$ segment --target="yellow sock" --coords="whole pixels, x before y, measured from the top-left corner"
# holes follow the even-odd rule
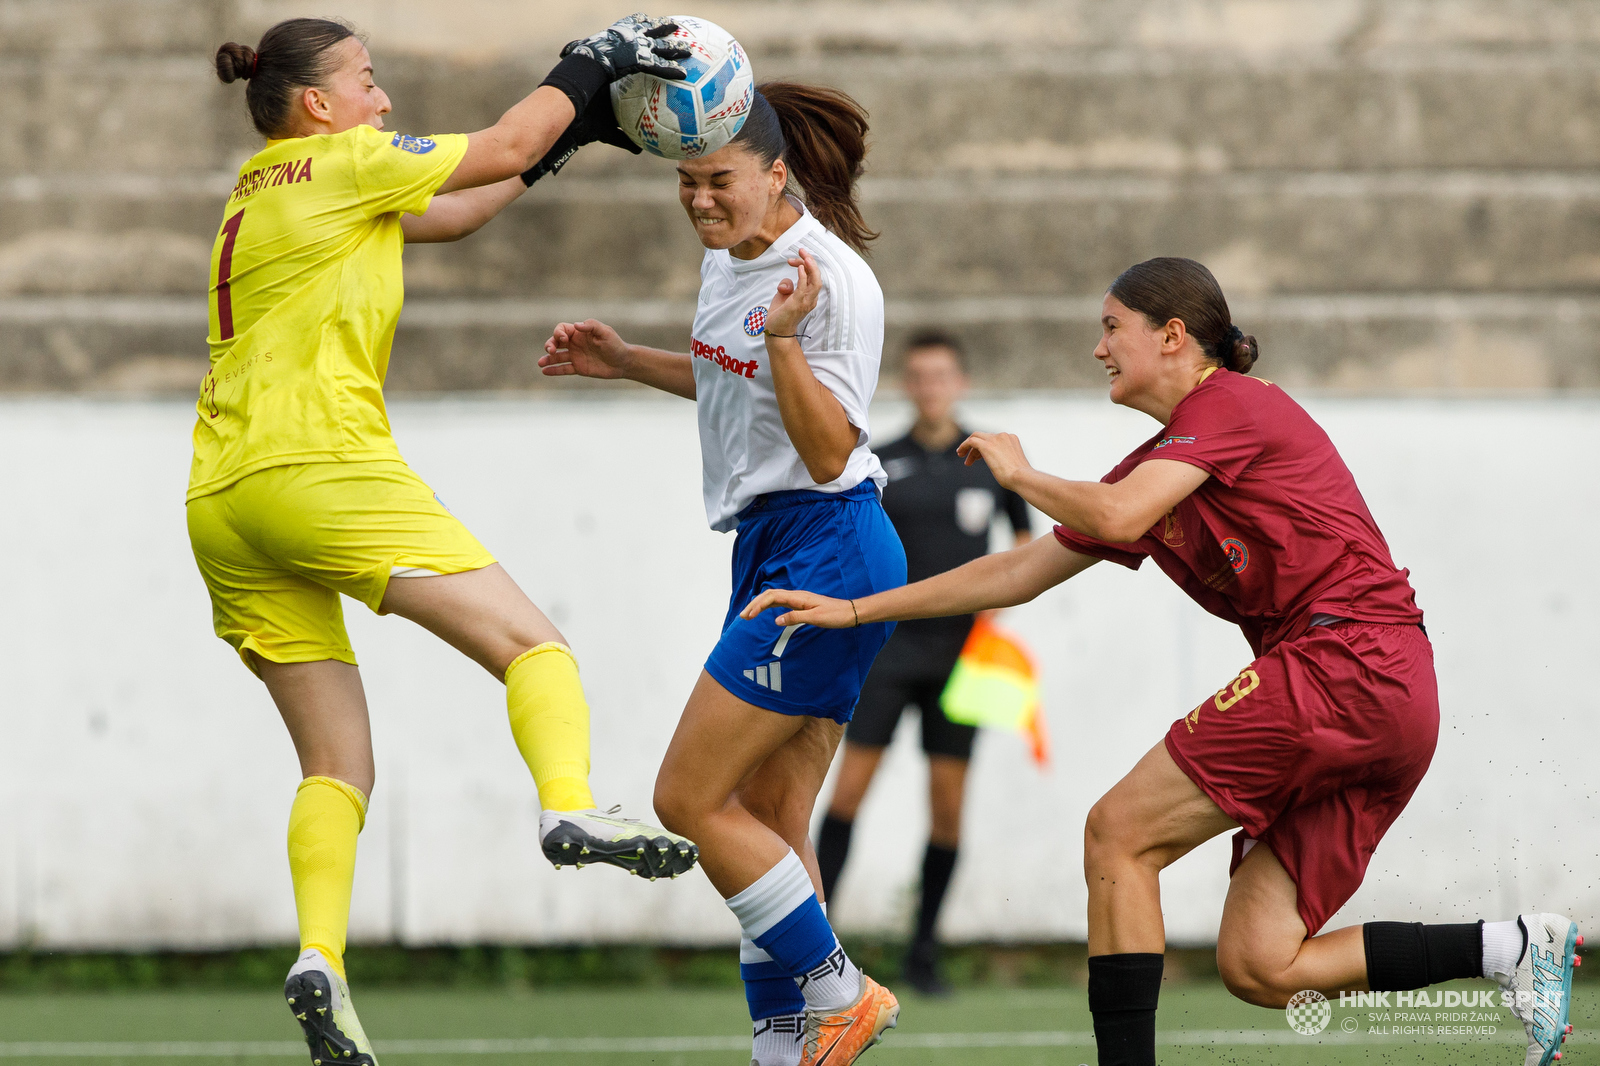
[[[576,661],[567,645],[548,641],[526,651],[509,665],[505,677],[510,725],[516,743],[535,780],[542,806],[548,810],[582,810],[596,806],[587,782],[589,770],[589,712],[580,681]]]
[[[368,798],[356,787],[327,776],[311,776],[301,782],[291,809],[288,836],[288,852],[299,923],[301,952],[313,947],[321,951],[342,979],[345,975],[343,956],[345,950],[358,835],[364,824]]]

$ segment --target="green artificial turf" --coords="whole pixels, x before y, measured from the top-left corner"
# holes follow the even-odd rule
[[[362,1019],[386,1062],[417,1065],[534,1063],[540,1066],[748,1066],[748,1055],[736,1046],[748,1031],[741,994],[736,989],[584,988],[553,990],[468,989],[439,987],[357,991]],[[298,1035],[284,1005],[272,992],[183,990],[174,992],[142,991],[19,993],[0,995],[0,1059],[9,1064],[84,1062],[141,1064],[164,1061],[194,1064],[308,1062],[289,1045]],[[1511,1064],[1521,1062],[1517,1023],[1501,1010],[1500,1036],[1487,1040],[1369,1034],[1367,1012],[1335,1008],[1329,1034],[1340,1033],[1339,1043],[1284,1043],[1290,1032],[1283,1014],[1238,1003],[1215,981],[1170,982],[1163,992],[1158,1057],[1162,1064],[1370,1063]],[[865,1063],[994,1066],[1058,1066],[1095,1061],[1084,994],[1077,988],[980,988],[940,1000],[904,996],[900,1028],[865,1058]],[[553,1049],[527,1044],[493,1054],[406,1045],[416,1041],[569,1040],[600,1037],[602,1050],[581,1051],[559,1044]],[[1587,987],[1578,986],[1572,1018],[1579,1028],[1565,1061],[1583,1063],[1592,1044],[1584,1031],[1595,1013]],[[712,1047],[673,1047],[665,1041],[677,1037],[714,1037]],[[1034,1041],[1045,1046],[979,1047],[985,1033],[1003,1041]],[[616,1050],[618,1040],[641,1040],[641,1050]],[[1181,1043],[1216,1039],[1217,1033],[1238,1034],[1221,1043]],[[206,1055],[200,1043],[233,1043]],[[1358,1033],[1344,1034],[1344,1019],[1356,1018]],[[1448,986],[1476,990],[1481,982]]]

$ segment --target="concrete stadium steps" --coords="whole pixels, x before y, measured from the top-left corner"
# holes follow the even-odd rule
[[[1591,339],[1600,329],[1600,297],[1427,294],[1396,296],[1332,294],[1316,296],[1234,298],[1234,319],[1261,342],[1260,375],[1288,386],[1371,392],[1423,390],[1600,388],[1600,370]],[[78,391],[170,395],[192,394],[205,370],[206,305],[193,297],[17,297],[0,299],[0,392]],[[613,324],[631,341],[684,351],[694,311],[692,300],[409,300],[398,331],[388,381],[396,392],[617,388],[632,386],[542,377],[535,364],[552,323],[592,316]],[[1103,387],[1103,374],[1091,354],[1098,337],[1098,297],[889,300],[887,377],[896,374],[898,347],[911,329],[937,324],[961,336],[980,357],[973,368],[977,385],[988,389]]]
[[[924,56],[780,58],[757,62],[760,76],[835,85],[853,94],[872,114],[870,172],[887,177],[961,171],[1036,172],[1124,170],[1169,173],[1264,169],[1352,169],[1501,167],[1566,168],[1600,165],[1600,57],[1585,55],[1406,54],[1368,59],[1281,58],[1240,68],[1230,57],[1155,55],[1124,50],[1092,54],[1022,53],[985,59]],[[379,71],[395,108],[389,124],[411,133],[469,130],[489,125],[543,74],[525,63],[469,67],[437,61],[401,59]],[[601,151],[578,156],[594,172],[630,174],[640,170],[624,153]]]
[[[1183,253],[1207,261],[1234,294],[1419,291],[1524,292],[1583,290],[1600,283],[1600,174],[1410,171],[1355,173],[1238,173],[1198,176],[1084,175],[870,179],[864,186],[865,217],[882,232],[871,259],[886,292],[895,297],[1096,294],[1125,266],[1151,255]],[[412,296],[689,297],[697,290],[701,251],[678,204],[672,175],[661,167],[651,179],[600,180],[564,174],[538,186],[481,232],[462,242],[407,249],[407,284]],[[228,175],[182,181],[156,179],[97,190],[94,179],[0,185],[0,293],[202,291]]]
[[[873,116],[871,172],[886,177],[962,171],[1017,172],[1132,171],[1174,173],[1264,169],[1518,168],[1557,169],[1600,166],[1600,59],[1594,54],[1411,54],[1341,61],[1284,57],[1240,67],[1226,57],[1156,55],[1126,51],[1078,55],[1023,53],[985,60],[926,56],[778,58],[759,64],[762,75],[837,85],[857,96]],[[127,172],[231,169],[261,144],[246,117],[242,84],[221,86],[206,57],[188,55],[0,60],[0,175],[96,169]],[[467,131],[488,126],[542,78],[546,64],[529,62],[465,63],[425,57],[379,57],[379,78],[395,105],[388,125],[412,133]],[[580,153],[578,165],[592,174],[648,174],[651,162],[602,149]]]
[[[1600,353],[1565,332],[1595,317],[1590,301],[1600,270],[1600,6],[1590,0],[997,0],[972,6],[937,0],[704,0],[694,9],[737,34],[762,75],[839,84],[872,111],[874,148],[864,189],[868,222],[884,231],[872,259],[893,305],[891,335],[922,319],[946,321],[971,339],[985,386],[1097,384],[1091,348],[1094,301],[1116,271],[1149,254],[1191,254],[1216,268],[1242,321],[1263,339],[1268,377],[1354,388],[1593,384],[1600,376]],[[204,348],[203,292],[210,247],[234,170],[260,143],[244,112],[243,87],[217,84],[209,56],[223,38],[251,41],[273,20],[306,12],[295,0],[0,0],[0,389],[188,389]],[[616,308],[643,339],[681,346],[700,253],[675,201],[668,164],[595,146],[469,241],[407,251],[409,302],[397,343],[394,386],[408,389],[536,386],[526,335],[596,306]],[[392,126],[415,134],[487,126],[542,76],[560,43],[616,14],[599,0],[533,5],[505,0],[352,0],[341,10],[369,33],[381,81],[396,102]]]
[[[1600,10],[1589,0],[1122,0],[986,0],[980,5],[943,0],[698,0],[693,10],[731,30],[753,54],[843,52],[877,55],[908,51],[944,53],[1008,51],[1044,37],[1065,47],[1103,48],[1134,44],[1151,49],[1224,52],[1247,57],[1286,51],[1339,55],[1394,47],[1514,49],[1580,48],[1600,44]],[[161,54],[206,47],[225,35],[251,43],[272,22],[307,12],[299,0],[0,0],[0,54],[99,52]],[[382,50],[491,56],[545,54],[616,16],[615,0],[576,0],[539,4],[508,0],[349,0],[338,7]]]
[[[1600,280],[1600,177],[1579,175],[1259,173],[1186,178],[1116,176],[878,179],[864,186],[864,215],[882,234],[871,255],[880,282],[891,296],[1098,294],[1129,264],[1156,254],[1188,254],[1213,264],[1225,286],[1238,294],[1349,291],[1525,291],[1582,289]],[[540,295],[611,294],[643,281],[648,295],[690,295],[697,290],[700,252],[671,190],[653,181],[614,187],[594,183],[539,190],[469,242],[412,249],[408,263],[410,291]]]

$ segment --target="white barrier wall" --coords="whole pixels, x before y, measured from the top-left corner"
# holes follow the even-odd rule
[[[0,402],[0,946],[209,946],[292,940],[296,932],[282,835],[298,772],[291,746],[262,687],[211,632],[207,600],[187,547],[183,503],[191,412],[184,403]],[[1591,926],[1600,915],[1600,799],[1589,780],[1600,727],[1592,664],[1600,635],[1600,566],[1588,537],[1600,518],[1600,484],[1589,460],[1600,414],[1596,399],[1372,400],[1308,399],[1343,452],[1420,598],[1437,650],[1445,717],[1434,768],[1376,856],[1365,886],[1336,921],[1500,917],[1536,906],[1564,910]],[[632,397],[613,400],[461,400],[395,403],[392,416],[407,457],[548,612],[577,647],[594,711],[595,787],[602,800],[646,812],[656,764],[725,609],[730,538],[707,531],[700,505],[697,437],[688,403]],[[651,886],[604,868],[556,873],[537,855],[534,792],[508,734],[499,684],[426,633],[345,601],[373,712],[380,775],[358,862],[353,940],[734,943],[737,926],[701,875]],[[1136,574],[1104,564],[1008,616],[1039,653],[1056,762],[1036,773],[1015,736],[985,735],[976,757],[962,858],[944,926],[953,939],[1081,939],[1085,932],[1080,833],[1087,807],[1182,715],[1249,661],[1243,637],[1183,599],[1152,565]],[[925,829],[924,776],[910,715],[864,810],[832,914],[845,930],[891,932],[906,925]],[[1155,426],[1095,395],[1039,394],[970,402],[969,423],[1019,432],[1038,466],[1071,476],[1097,477]],[[1226,881],[1227,841],[1219,839],[1181,861],[1163,880],[1169,937],[1176,943],[1213,939]],[[903,404],[877,406],[874,423],[893,431],[907,422]]]

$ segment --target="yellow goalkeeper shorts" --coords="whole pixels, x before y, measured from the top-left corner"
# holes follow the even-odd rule
[[[188,502],[187,515],[191,544],[212,601],[215,632],[235,648],[254,672],[250,651],[272,662],[287,663],[332,659],[355,664],[338,595],[342,593],[378,612],[393,571],[415,568],[442,574],[465,572],[493,564],[495,559],[403,461],[380,460],[289,465],[260,470],[221,490]]]

